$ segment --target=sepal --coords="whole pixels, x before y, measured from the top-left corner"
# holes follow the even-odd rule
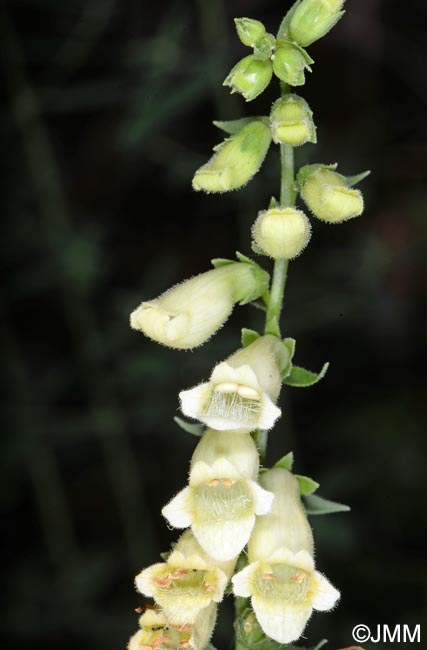
[[[319,373],[316,373],[297,366],[293,365],[290,372],[283,380],[285,384],[294,387],[309,387],[314,385],[324,378],[329,366],[329,362],[326,362]]]
[[[351,510],[350,506],[329,500],[314,494],[304,496],[303,501],[307,515],[321,515],[342,512],[347,512]]]
[[[173,418],[176,423],[180,428],[186,432],[191,434],[197,437],[202,437],[206,429],[205,426],[199,423],[192,423],[185,420],[177,416]]]

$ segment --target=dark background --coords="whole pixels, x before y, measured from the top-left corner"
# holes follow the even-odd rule
[[[235,38],[232,17],[246,15],[263,20],[273,33],[291,2],[272,0],[170,0],[155,3],[144,0],[10,0],[1,4],[1,60],[5,101],[1,110],[3,261],[7,274],[2,313],[6,362],[1,471],[6,547],[2,557],[2,631],[6,648],[122,648],[138,623],[133,609],[143,601],[133,589],[133,575],[158,558],[176,536],[165,525],[159,510],[184,483],[195,439],[174,425],[178,391],[208,377],[212,365],[238,347],[241,326],[261,327],[262,313],[247,307],[236,310],[227,326],[204,347],[193,352],[170,351],[129,330],[128,315],[136,306],[180,280],[208,269],[210,258],[250,252],[249,226],[278,188],[278,151],[271,152],[262,171],[244,191],[215,197],[191,191],[191,177],[222,137],[210,121],[268,112],[276,87],[249,105],[220,86],[230,67],[249,52]],[[372,175],[363,185],[367,208],[363,217],[335,228],[316,221],[311,245],[290,268],[285,307],[285,334],[297,338],[297,363],[315,369],[330,359],[328,377],[315,389],[286,389],[282,398],[283,416],[271,437],[270,462],[293,448],[297,470],[321,481],[321,495],[352,505],[352,513],[315,518],[318,566],[342,591],[341,605],[333,614],[315,614],[306,632],[308,644],[328,637],[330,649],[352,645],[351,630],[355,624],[414,624],[425,621],[425,452],[421,422],[426,398],[421,375],[425,366],[423,276],[425,221],[426,110],[424,4],[386,0],[347,0],[347,14],[330,35],[309,48],[316,63],[304,89],[318,125],[319,146],[308,145],[297,151],[297,163],[338,161],[344,174],[372,168]],[[231,649],[232,602],[228,599],[215,641],[220,650]]]

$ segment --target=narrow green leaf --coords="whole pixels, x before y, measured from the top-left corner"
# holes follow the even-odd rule
[[[298,481],[301,495],[308,495],[314,493],[319,487],[319,483],[310,478],[306,476],[300,475],[295,475],[295,477]]]
[[[250,258],[243,254],[238,251],[236,251],[236,256],[238,260],[238,261],[256,265],[256,262]]]
[[[297,8],[301,4],[302,0],[297,0],[292,6],[287,13],[280,24],[277,36],[278,39],[285,39],[289,40],[289,26],[293,15]]]
[[[275,463],[274,468],[282,468],[291,471],[293,466],[294,460],[294,455],[292,451],[291,451],[280,459],[280,460]]]
[[[174,421],[177,423],[180,428],[189,433],[198,437],[203,436],[205,430],[205,426],[199,423],[190,423],[183,419],[178,417],[174,417]]]
[[[346,178],[347,183],[348,183],[351,187],[356,185],[366,178],[368,176],[372,173],[371,172],[370,169],[359,174],[347,177]]]
[[[349,506],[326,499],[323,498],[317,495],[308,495],[303,498],[306,511],[308,515],[317,515],[330,514],[340,512],[347,512],[351,510]]]
[[[322,639],[317,645],[312,648],[312,650],[320,650],[326,643],[327,645],[328,640],[326,639]]]
[[[212,264],[214,268],[218,268],[234,263],[234,261],[232,260],[227,259],[223,258],[215,258],[211,260],[211,264]]]
[[[279,202],[277,200],[273,195],[270,200],[269,207],[269,209],[271,209],[275,208],[279,206]]]
[[[295,351],[296,343],[295,339],[291,338],[286,338],[283,342],[284,347],[287,349],[289,355],[286,363],[280,369],[282,380],[289,376],[292,370],[292,361]]]
[[[242,334],[241,339],[243,347],[247,347],[248,346],[260,337],[260,334],[254,330],[245,328],[242,329]]]
[[[284,383],[290,386],[297,387],[308,387],[313,385],[319,382],[325,375],[329,367],[329,363],[327,361],[323,366],[320,372],[316,373],[297,366],[293,366],[291,371],[288,376],[283,379]]]
[[[251,244],[251,248],[254,253],[260,255],[265,255],[265,252],[257,245],[255,241],[252,241]]]
[[[234,135],[240,131],[247,125],[255,121],[263,121],[265,124],[268,117],[266,116],[257,116],[253,117],[247,117],[233,120],[223,121],[213,121],[214,126],[225,132],[229,134]]]
[[[160,553],[160,556],[166,563],[171,553],[171,551],[166,551],[168,552],[164,552]]]

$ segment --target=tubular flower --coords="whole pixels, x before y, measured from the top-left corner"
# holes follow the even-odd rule
[[[139,330],[152,339],[167,346],[180,349],[189,349],[200,345],[209,339],[221,327],[231,314],[235,303],[252,300],[264,293],[268,280],[268,274],[256,265],[243,262],[234,262],[201,274],[182,283],[167,291],[155,300],[144,302],[130,315],[131,328]]]
[[[263,489],[255,482],[258,474],[259,458],[255,444],[249,434],[238,436],[231,435],[227,432],[208,430],[204,435],[194,453],[190,470],[189,485],[180,492],[163,508],[162,513],[172,526],[179,528],[191,527],[194,535],[206,553],[222,562],[237,557],[248,541],[255,522],[255,515],[266,514],[270,509],[273,498],[273,494]]]
[[[328,611],[335,605],[339,597],[339,593],[324,576],[315,570],[313,556],[313,542],[312,533],[301,504],[297,479],[285,469],[277,468],[268,471],[261,476],[261,484],[275,495],[271,511],[266,515],[257,519],[248,547],[249,565],[233,577],[234,592],[237,596],[250,597],[253,609],[262,628],[266,634],[279,643],[291,643],[300,637],[313,610]]]
[[[174,626],[168,620],[164,612],[158,609],[148,609],[140,618],[139,622],[140,628],[131,638],[127,646],[128,650],[203,650],[209,641],[215,625],[217,610],[216,603],[211,603],[197,617],[195,623],[182,626]]]
[[[205,553],[191,532],[187,530],[180,538],[166,562],[154,564],[137,575],[135,580],[137,589],[143,594],[154,599],[163,610],[171,624],[181,626],[195,623],[198,615],[213,602],[217,603],[222,600],[227,583],[233,572],[235,561],[225,562],[219,562],[214,560]]]
[[[243,433],[258,429],[269,430],[282,412],[275,404],[280,393],[281,381],[280,369],[288,352],[279,339],[270,335],[261,337],[246,348],[241,349],[214,368],[209,382],[201,384],[193,388],[180,393],[181,407],[183,414],[196,419],[218,430],[226,430]]]

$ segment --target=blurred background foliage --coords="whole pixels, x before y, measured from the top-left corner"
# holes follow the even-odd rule
[[[7,276],[2,302],[3,344],[6,362],[1,470],[6,551],[3,557],[2,630],[7,648],[121,648],[137,625],[134,609],[143,601],[133,590],[132,577],[167,548],[176,535],[167,529],[159,510],[185,482],[189,458],[197,440],[176,427],[177,391],[207,377],[213,364],[237,348],[241,326],[261,327],[262,314],[248,307],[236,311],[228,325],[206,346],[191,353],[168,351],[129,329],[128,314],[138,304],[185,278],[207,269],[209,258],[250,252],[249,226],[278,188],[278,152],[270,153],[264,169],[243,192],[208,197],[191,191],[191,176],[221,138],[211,121],[267,112],[276,88],[248,106],[220,86],[232,64],[247,53],[234,35],[232,17],[246,15],[262,20],[274,32],[290,3],[276,0],[68,0],[10,0],[2,3],[0,45],[5,100],[1,109],[3,262]],[[421,422],[425,406],[424,280],[426,195],[426,62],[423,57],[425,14],[423,3],[402,3],[397,0],[348,0],[348,13],[330,35],[309,48],[317,63],[302,92],[314,110],[320,144],[298,150],[298,163],[339,161],[343,173],[374,170],[364,185],[367,209],[363,217],[337,228],[315,223],[309,249],[291,266],[285,308],[286,335],[297,338],[297,363],[317,370],[327,358],[332,364],[326,379],[316,389],[286,389],[282,402],[284,416],[271,436],[270,461],[293,448],[298,471],[319,479],[323,496],[351,504],[352,513],[317,518],[314,522],[319,566],[343,591],[341,606],[331,615],[315,615],[306,632],[308,644],[327,636],[331,649],[352,644],[351,629],[356,623],[421,623],[425,617],[425,452]],[[232,606],[229,598],[215,638],[220,650],[231,649]]]

